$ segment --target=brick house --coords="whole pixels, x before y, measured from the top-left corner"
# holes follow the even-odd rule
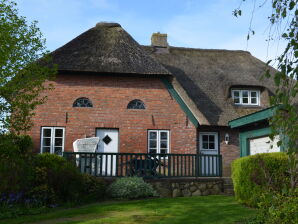
[[[60,154],[73,150],[73,142],[77,139],[88,137],[99,136],[101,140],[99,146],[100,152],[133,153],[157,153],[222,155],[223,176],[230,176],[230,162],[240,156],[239,143],[239,129],[228,126],[230,121],[252,113],[266,109],[269,105],[269,97],[274,91],[274,84],[272,80],[259,80],[268,66],[245,51],[211,50],[173,47],[168,45],[166,35],[157,33],[151,36],[152,46],[141,46],[117,23],[98,23],[95,27],[85,32],[52,53],[54,63],[58,65],[58,74],[53,84],[56,89],[42,93],[48,98],[45,104],[38,106],[33,119],[34,125],[29,133],[33,138],[36,152],[47,152]]]

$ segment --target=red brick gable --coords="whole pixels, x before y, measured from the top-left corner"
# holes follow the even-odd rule
[[[55,89],[45,93],[48,97],[47,102],[37,108],[35,117],[33,119],[34,126],[29,133],[33,138],[36,151],[40,151],[40,137],[41,127],[48,126],[58,126],[65,127],[65,151],[71,151],[73,142],[77,139],[91,136],[95,136],[95,132],[96,128],[115,128],[119,129],[119,152],[147,152],[147,131],[150,129],[161,129],[170,130],[170,153],[196,153],[197,144],[196,129],[187,117],[177,102],[173,99],[164,85],[159,78],[146,78],[121,76],[87,75],[83,74],[79,75],[61,74],[56,79],[54,83]],[[77,108],[73,107],[73,102],[79,97],[88,97],[93,103],[93,108]],[[131,110],[127,109],[127,104],[133,99],[141,99],[145,104],[146,110]]]

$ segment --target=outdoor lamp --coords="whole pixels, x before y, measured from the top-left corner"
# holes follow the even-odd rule
[[[228,133],[226,133],[225,136],[225,143],[228,144],[229,142],[229,138],[230,138]]]

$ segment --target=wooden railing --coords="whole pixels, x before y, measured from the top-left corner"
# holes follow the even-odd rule
[[[222,176],[222,155],[190,154],[158,154],[136,153],[95,153],[73,152],[64,152],[63,155],[66,159],[76,164],[76,165],[82,173],[87,173],[95,176],[106,177],[140,176],[145,177],[154,177],[158,178],[167,177],[217,177]]]

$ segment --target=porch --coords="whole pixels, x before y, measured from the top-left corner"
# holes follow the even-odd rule
[[[68,160],[75,164],[82,173],[86,173],[100,177],[114,177],[137,176],[148,178],[169,178],[176,177],[174,178],[191,177],[222,177],[222,155],[191,154],[159,154],[137,153],[108,153],[64,152],[63,156]]]

